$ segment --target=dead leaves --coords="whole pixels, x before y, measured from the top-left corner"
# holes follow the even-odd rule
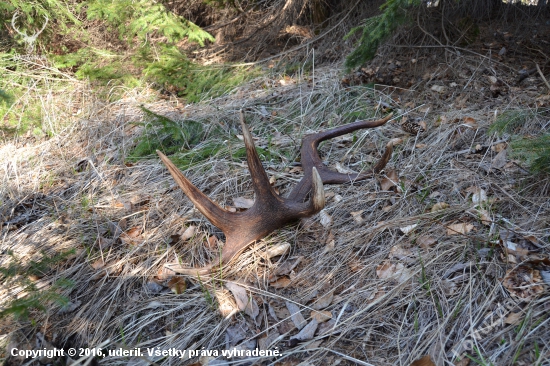
[[[546,286],[542,278],[539,270],[528,264],[524,264],[508,271],[502,281],[503,286],[506,288],[511,295],[523,301],[532,301],[541,295],[545,290]]]
[[[416,243],[422,248],[426,250],[427,250],[433,246],[437,243],[437,241],[434,237],[430,236],[421,236],[417,238],[416,239]]]
[[[391,279],[395,280],[399,283],[402,283],[406,281],[411,278],[411,274],[410,270],[405,267],[402,263],[393,263],[387,260],[377,266],[376,271],[377,276],[381,279]]]
[[[293,302],[287,301],[285,303],[287,308],[290,313],[290,317],[296,328],[300,330],[305,327],[307,323],[300,311],[300,307]]]
[[[292,282],[289,277],[285,276],[283,276],[272,282],[270,282],[270,286],[276,289],[280,289],[285,288],[291,285]]]
[[[381,190],[384,191],[389,191],[395,187],[394,191],[399,191],[398,186],[399,178],[396,170],[392,169],[388,170],[385,177],[380,180]]]
[[[439,202],[435,204],[434,204],[431,209],[431,212],[435,212],[443,210],[449,208],[449,204],[445,202]]]
[[[311,306],[311,308],[315,310],[319,310],[323,309],[327,307],[332,303],[334,296],[334,290],[332,290],[317,299]]]
[[[184,293],[187,288],[187,284],[185,278],[178,276],[174,276],[168,281],[167,285],[169,289],[176,294],[180,294]]]
[[[281,256],[287,254],[289,251],[291,246],[289,243],[283,242],[285,243],[279,243],[272,246],[267,249],[265,253],[265,256],[270,259],[274,257]]]
[[[446,226],[446,231],[447,235],[464,235],[468,233],[474,229],[474,225],[473,225],[469,223],[457,223],[455,224],[451,224]]]
[[[247,290],[243,287],[233,282],[226,282],[225,286],[233,295],[237,304],[238,310],[243,311],[253,319],[255,320],[259,313],[259,309],[257,304],[255,300],[252,296],[248,294]]]
[[[320,220],[321,225],[325,228],[327,228],[329,227],[333,224],[333,220],[330,214],[327,213],[326,210],[322,210],[319,214]]]
[[[311,311],[310,315],[312,319],[314,319],[319,323],[323,323],[331,319],[332,319],[332,313],[329,311]]]
[[[184,228],[178,233],[180,236],[180,240],[182,241],[186,241],[190,239],[195,236],[197,229],[197,227],[193,225],[189,225],[191,226]]]
[[[434,362],[432,360],[430,355],[425,355],[425,356],[412,362],[410,366],[436,366]]]
[[[142,226],[137,226],[129,229],[125,232],[123,232],[120,236],[120,240],[121,240],[123,244],[130,245],[137,245],[143,242],[142,230]]]

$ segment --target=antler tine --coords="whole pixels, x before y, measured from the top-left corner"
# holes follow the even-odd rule
[[[254,144],[253,139],[245,123],[243,111],[241,109],[240,115],[242,131],[246,150],[247,160],[253,184],[253,186],[256,196],[255,204],[259,204],[260,201],[269,201],[273,199],[278,199],[279,197],[272,188],[267,175],[260,160]]]
[[[311,202],[310,206],[312,211],[312,214],[316,213],[320,211],[324,208],[325,204],[325,198],[323,182],[321,177],[316,167],[312,167],[312,192],[310,202]]]
[[[304,172],[304,177],[294,188],[289,195],[290,199],[301,201],[306,197],[310,190],[311,174],[311,167],[316,167],[324,184],[335,184],[348,182],[362,180],[372,177],[373,173],[351,174],[346,174],[333,171],[324,165],[318,153],[318,145],[323,141],[355,131],[361,129],[378,127],[384,124],[391,119],[393,114],[391,114],[382,119],[371,121],[360,121],[338,127],[322,132],[308,135],[304,137],[301,150],[301,159]],[[386,146],[385,152],[373,169],[374,173],[379,173],[385,166],[391,157],[393,149],[393,145],[390,141]]]
[[[214,202],[194,185],[190,182],[176,166],[172,163],[170,159],[157,149],[157,153],[178,185],[202,214],[217,227],[221,228],[227,225],[227,222],[230,218],[229,212],[222,208]]]
[[[28,38],[27,34],[22,32],[18,30],[15,24],[16,19],[18,19],[19,15],[20,14],[16,11],[13,15],[11,25],[12,23],[12,28],[20,35],[26,38],[27,36]]]

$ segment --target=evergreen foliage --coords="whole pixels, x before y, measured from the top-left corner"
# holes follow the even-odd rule
[[[73,37],[79,37],[75,34],[75,30],[81,23],[71,10],[71,7],[67,1],[61,0],[34,0],[28,1],[16,0],[0,1],[0,25],[11,29],[11,23],[14,15],[16,15],[16,19],[15,23],[20,31],[29,35],[32,35],[41,28],[46,18],[52,23],[55,19],[55,32],[63,34],[73,33]],[[53,34],[53,25],[46,27],[40,37],[42,40],[49,39],[49,35]],[[15,35],[17,42],[23,43],[19,35]]]
[[[225,94],[244,81],[258,75],[259,73],[258,69],[248,67],[214,66],[199,66],[189,61],[176,47],[170,46],[165,46],[160,49],[160,54],[157,60],[153,60],[145,63],[144,72],[148,79],[159,83],[163,88],[168,89],[172,88],[179,96],[183,96],[190,102],[196,102],[208,97],[216,97]]]
[[[101,19],[105,20],[112,26],[118,30],[120,37],[132,42],[136,36],[140,42],[147,41],[151,35],[163,35],[169,43],[175,43],[187,37],[190,42],[195,42],[203,46],[206,41],[215,41],[212,36],[193,23],[168,11],[163,4],[144,0],[135,1],[129,0],[116,1],[100,0],[92,0],[88,6],[87,15],[89,19]]]
[[[550,133],[545,133],[534,138],[522,136],[521,131],[524,126],[530,121],[538,117],[548,116],[549,109],[535,112],[530,110],[509,110],[500,115],[491,127],[491,132],[495,132],[500,134],[505,133],[511,134],[511,143],[512,155],[525,161],[530,167],[533,172],[540,173],[550,173]]]
[[[412,6],[416,6],[420,4],[421,0],[388,0],[381,6],[382,14],[367,19],[364,24],[351,30],[346,37],[346,40],[356,33],[360,31],[361,35],[354,50],[348,55],[345,64],[347,70],[358,67],[375,56],[377,48],[401,25],[407,21],[407,13]]]
[[[144,132],[139,142],[130,155],[133,159],[153,155],[157,149],[161,150],[166,154],[170,155],[182,149],[191,149],[204,139],[205,132],[201,123],[191,120],[185,120],[177,122],[156,113],[142,106],[141,108],[145,114]]]

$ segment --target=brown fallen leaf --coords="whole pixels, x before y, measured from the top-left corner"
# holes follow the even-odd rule
[[[215,236],[213,235],[207,238],[206,246],[209,250],[216,251],[218,248],[218,238]]]
[[[190,225],[190,226],[180,231],[180,239],[181,241],[185,241],[191,239],[195,235],[197,228],[196,226],[192,225]]]
[[[401,244],[400,246],[399,244],[394,246],[390,249],[389,258],[392,259],[394,258],[398,260],[402,260],[408,263],[413,262],[414,260],[414,256],[411,250],[407,248],[404,248]]]
[[[509,241],[503,241],[501,238],[499,241],[500,246],[504,249],[505,252],[511,255],[516,255],[520,257],[524,257],[528,255],[529,254],[529,250],[523,248],[517,244],[513,242]]]
[[[303,256],[299,256],[293,261],[288,260],[286,261],[274,270],[272,275],[274,276],[273,279],[277,276],[287,275],[289,274],[300,264],[304,257]]]
[[[276,342],[280,335],[276,330],[270,330],[270,331],[266,337],[259,338],[258,341],[258,348],[261,350],[268,350],[272,349],[274,341],[275,342]]]
[[[347,263],[350,269],[352,272],[356,272],[363,269],[365,267],[363,263],[359,260],[357,259],[353,259]]]
[[[491,162],[491,168],[497,169],[501,169],[506,165],[507,161],[506,157],[507,155],[507,150],[502,150],[495,156]]]
[[[491,226],[491,225],[493,221],[488,211],[484,209],[477,210],[482,224],[486,226]]]
[[[323,250],[323,254],[325,254],[333,251],[335,247],[335,241],[334,239],[332,240],[326,244]]]
[[[465,355],[467,354],[462,354],[459,361],[455,361],[454,366],[468,366],[470,363],[470,359]]]
[[[505,318],[504,322],[507,324],[510,324],[515,325],[520,324],[524,317],[522,313],[516,313],[512,312]]]
[[[135,227],[133,227],[126,231],[125,234],[130,238],[137,238],[141,233],[141,227],[137,226]]]
[[[535,269],[529,265],[525,264],[517,267],[508,271],[502,281],[503,286],[506,288],[511,295],[525,301],[531,301],[535,299],[543,293],[545,288],[541,275],[538,269]]]
[[[331,319],[332,319],[332,313],[329,311],[311,311],[310,315],[312,319],[316,319],[318,323],[323,323]]]
[[[428,249],[434,246],[437,242],[437,241],[434,237],[430,236],[418,236],[420,237],[416,238],[416,244],[417,244],[423,249]]]
[[[302,341],[309,340],[313,338],[318,326],[318,323],[316,319],[312,319],[307,325],[303,327],[299,333],[294,336],[289,339],[291,340]]]
[[[142,240],[141,231],[141,227],[134,227],[132,228],[131,228],[127,231],[121,234],[119,238],[124,244],[135,245],[139,244]]]
[[[240,311],[243,311],[253,319],[255,319],[259,313],[259,308],[254,298],[248,295],[247,290],[243,287],[233,282],[228,281],[225,285],[231,292],[236,300],[237,306]]]
[[[391,188],[396,187],[399,180],[397,172],[395,169],[392,169],[387,171],[386,177],[382,178],[380,181],[381,189],[384,191],[389,191]]]
[[[367,300],[371,303],[375,301],[385,295],[385,287],[379,287],[372,291],[371,293],[368,297]]]
[[[170,279],[177,274],[176,273],[176,272],[164,266],[161,266],[157,272],[157,278],[161,281],[169,280]]]
[[[234,306],[236,305],[231,298],[228,292],[221,289],[219,289],[214,292],[214,296],[216,299],[218,305],[217,307],[218,311],[222,317],[227,317],[238,312],[240,310]]]
[[[334,295],[334,290],[332,290],[317,299],[311,306],[312,309],[317,310],[321,310],[329,306],[332,302]]]
[[[291,246],[289,243],[285,242],[284,243],[280,243],[272,246],[267,249],[265,253],[266,257],[269,258],[273,258],[273,257],[285,255],[289,251]]]
[[[270,286],[274,288],[285,288],[289,286],[293,282],[287,276],[283,276],[277,280],[269,283],[269,287]]]
[[[115,244],[116,240],[105,238],[101,236],[100,235],[97,239],[95,244],[102,250],[108,248],[114,244]]]
[[[237,197],[233,199],[233,203],[234,207],[242,209],[247,209],[253,206],[254,202],[254,200],[249,198],[241,197]]]
[[[173,276],[168,282],[167,285],[175,294],[180,294],[184,293],[187,288],[187,284],[184,277],[177,276]]]
[[[303,168],[301,166],[297,166],[292,168],[287,172],[291,174],[295,173],[299,173],[303,172]]]
[[[170,245],[174,245],[178,243],[180,240],[180,235],[176,234],[172,235],[170,235]]]
[[[474,227],[474,225],[467,223],[456,223],[458,224],[454,224],[448,225],[446,226],[447,230],[447,235],[455,235],[464,234],[462,235],[469,233]]]
[[[300,307],[296,304],[290,301],[285,301],[286,306],[290,314],[292,321],[296,327],[297,328],[301,330],[301,329],[305,327],[307,323],[300,311]]]
[[[532,243],[533,244],[538,246],[539,242],[539,241],[536,237],[532,235],[527,235],[529,236],[524,236],[524,240],[525,239]]]
[[[457,288],[457,284],[453,281],[452,281],[444,279],[440,282],[441,289],[442,288],[445,295],[450,296],[454,294],[456,292]]]
[[[350,213],[354,220],[358,223],[362,223],[364,221],[362,217],[362,212],[363,214],[364,210],[359,210],[361,211],[350,212]]]
[[[477,128],[477,123],[475,119],[471,117],[466,117],[463,119],[463,123],[468,126],[473,128]]]
[[[432,360],[430,355],[425,355],[425,356],[412,362],[410,366],[436,366],[434,362]]]
[[[407,280],[411,277],[410,272],[402,263],[392,263],[388,259],[377,266],[376,271],[377,276],[381,279],[396,279],[399,283],[403,282]]]
[[[506,149],[508,145],[506,142],[501,142],[496,144],[495,144],[491,146],[491,150],[496,152],[498,153]]]
[[[443,210],[449,207],[449,204],[445,202],[439,202],[435,204],[434,204],[431,209],[431,212],[437,212],[435,211]]]

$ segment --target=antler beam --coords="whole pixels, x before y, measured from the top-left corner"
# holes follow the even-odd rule
[[[229,212],[214,202],[190,182],[172,162],[161,151],[156,151],[176,182],[197,208],[211,223],[222,230],[227,238],[220,256],[207,266],[200,268],[183,267],[178,264],[169,264],[165,265],[174,272],[190,275],[208,275],[215,267],[228,263],[252,243],[266,236],[273,231],[301,218],[312,216],[322,210],[325,204],[323,184],[336,184],[367,179],[381,171],[390,159],[393,148],[391,142],[387,144],[384,154],[371,173],[357,174],[344,174],[332,171],[322,164],[317,149],[320,142],[361,129],[381,126],[390,119],[391,115],[377,121],[360,121],[326,131],[304,136],[301,151],[301,157],[304,176],[286,199],[281,197],[272,189],[267,175],[261,163],[251,135],[245,124],[244,116],[241,110],[241,122],[248,163],[256,198],[252,207],[242,212]],[[304,202],[309,193],[311,198]]]

